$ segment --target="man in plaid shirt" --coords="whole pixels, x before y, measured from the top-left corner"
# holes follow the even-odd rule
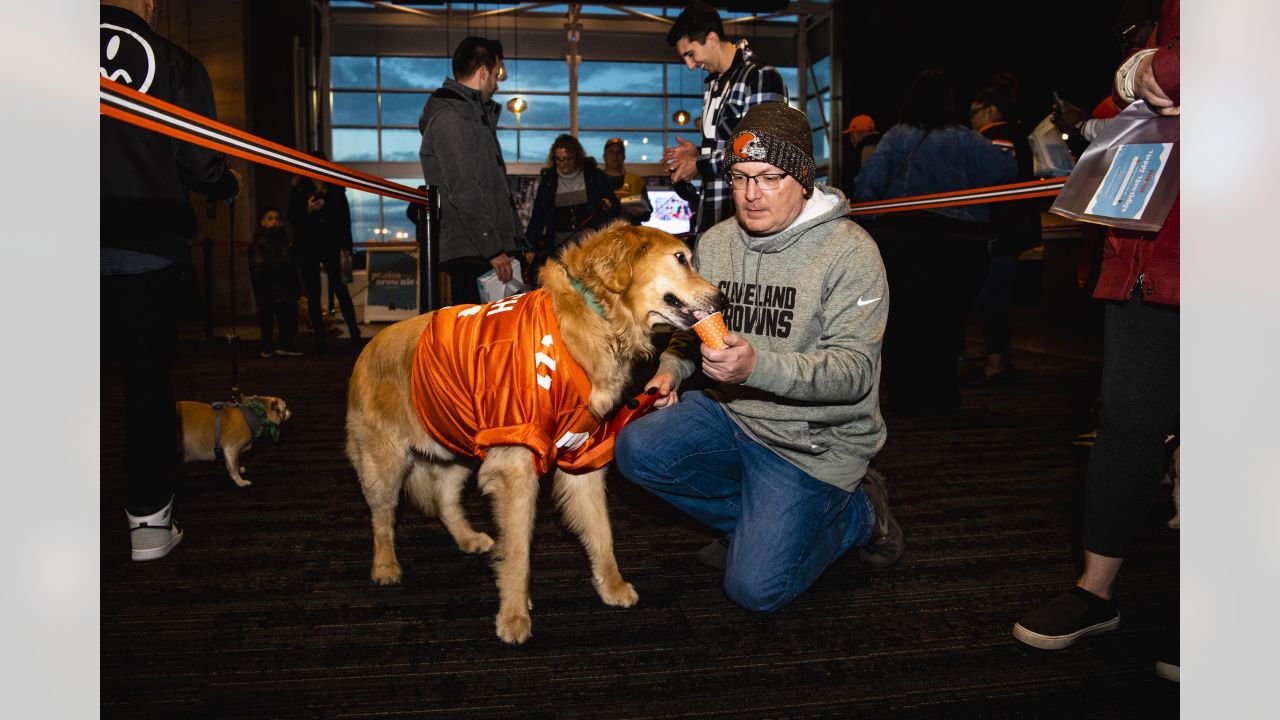
[[[702,189],[694,228],[695,238],[720,221],[734,216],[732,193],[723,176],[723,163],[726,147],[738,122],[752,106],[769,101],[787,102],[787,91],[782,77],[773,67],[758,65],[750,60],[745,41],[741,42],[742,50],[724,38],[723,24],[717,10],[700,2],[694,2],[679,15],[668,34],[667,43],[676,49],[688,68],[707,72],[701,118],[702,143],[700,148],[683,138],[677,137],[678,145],[664,149],[663,159],[672,183],[688,182],[701,175]]]

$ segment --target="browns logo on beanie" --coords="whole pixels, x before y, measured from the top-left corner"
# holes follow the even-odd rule
[[[772,101],[754,105],[736,126],[724,162],[724,174],[727,180],[733,165],[742,162],[764,162],[779,168],[796,179],[805,189],[807,194],[813,191],[816,167],[813,157],[812,137],[807,115],[783,102]]]

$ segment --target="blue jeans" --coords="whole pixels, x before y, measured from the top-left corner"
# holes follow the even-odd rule
[[[731,600],[748,609],[761,612],[777,611],[810,586],[829,565],[852,547],[868,543],[876,517],[863,487],[851,493],[808,475],[747,435],[718,403],[699,391],[681,394],[681,402],[634,421],[617,438],[615,463],[625,477],[705,524],[730,535],[724,590]]]

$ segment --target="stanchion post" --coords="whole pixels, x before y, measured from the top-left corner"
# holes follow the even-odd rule
[[[437,186],[427,186],[428,204],[420,207],[423,211],[418,213],[417,232],[419,256],[419,310],[422,314],[439,308],[439,294],[437,268],[438,264],[439,212],[439,201]]]

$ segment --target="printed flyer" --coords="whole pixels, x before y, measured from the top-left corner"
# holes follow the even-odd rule
[[[1085,210],[1086,214],[1123,219],[1137,219],[1141,217],[1159,181],[1173,147],[1173,143],[1142,143],[1119,146],[1109,169]]]

